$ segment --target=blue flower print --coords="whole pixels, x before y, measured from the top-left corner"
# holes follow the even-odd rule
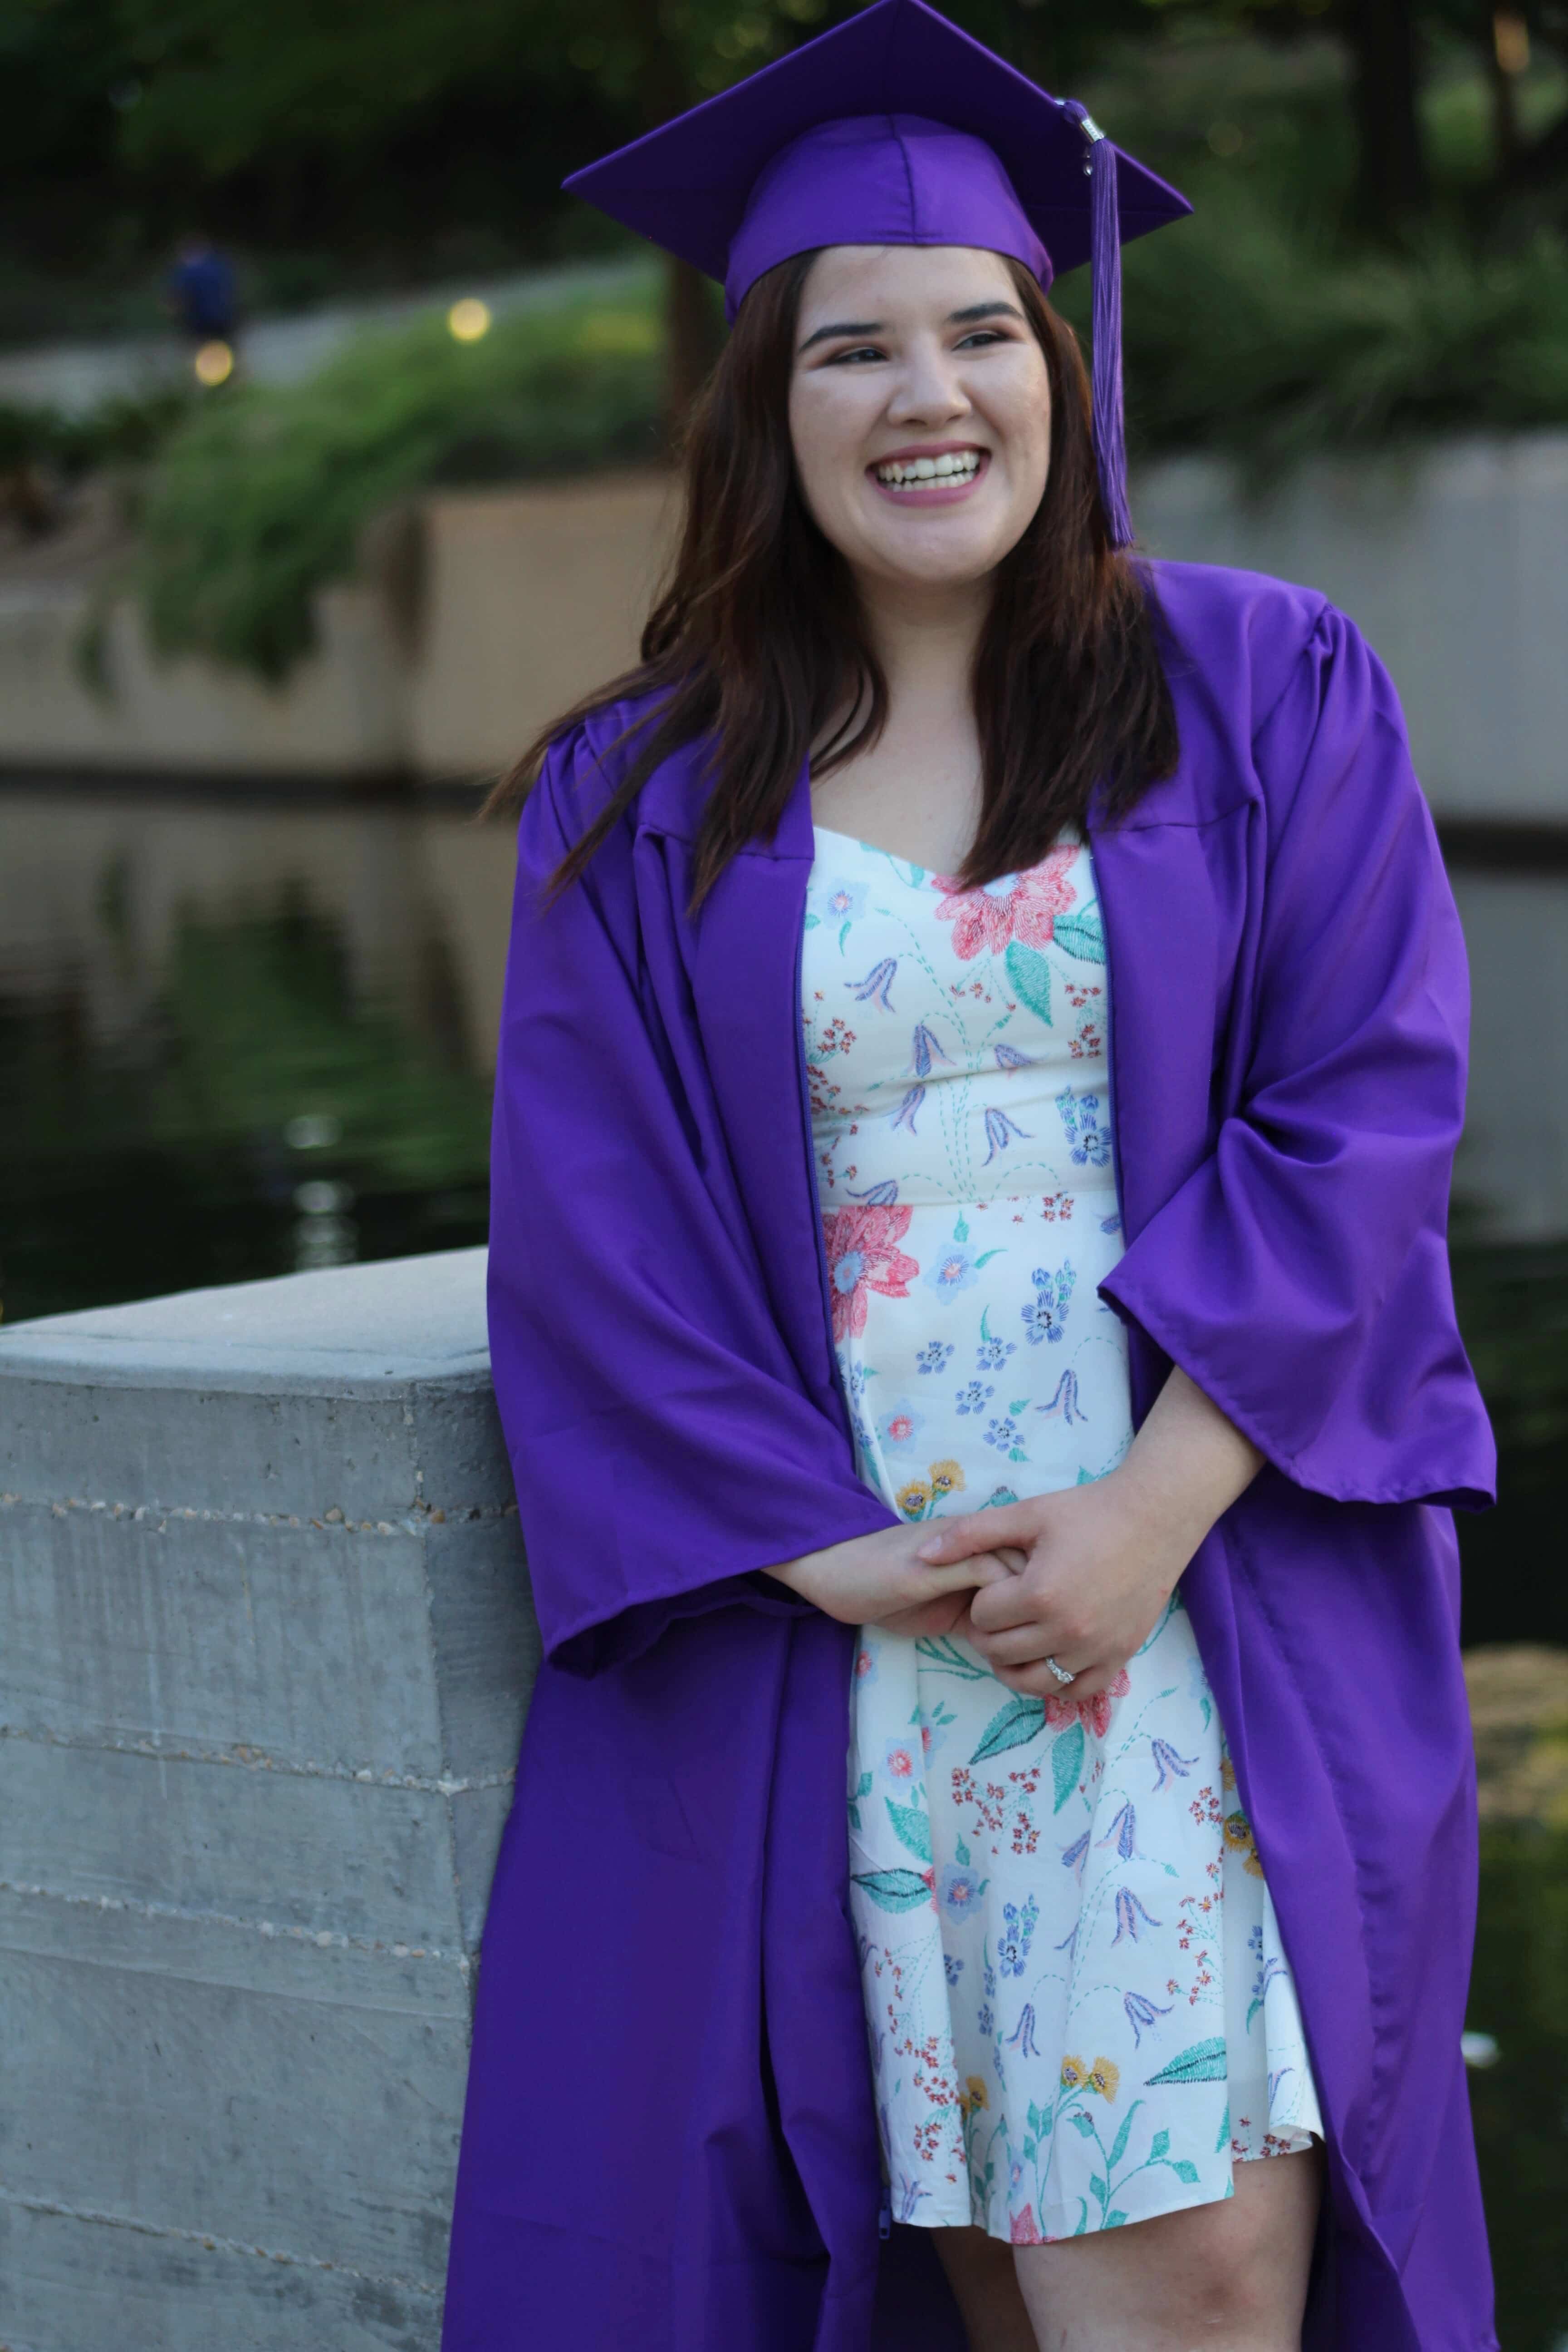
[[[1060,1859],[1064,1867],[1072,1868],[1081,1880],[1083,1865],[1090,1845],[1091,1831],[1086,1830],[1068,1846],[1063,1850]]]
[[[865,1256],[862,1251],[848,1248],[838,1258],[833,1268],[834,1287],[839,1292],[847,1296],[852,1295],[863,1277],[865,1267]]]
[[[827,886],[822,902],[823,919],[829,922],[847,922],[858,919],[864,913],[867,885],[838,878]]]
[[[912,1040],[911,1066],[917,1077],[923,1079],[929,1076],[934,1058],[953,1066],[927,1024],[922,1021],[915,1028]]]
[[[1068,1426],[1088,1422],[1088,1416],[1080,1408],[1076,1373],[1070,1367],[1064,1370],[1053,1396],[1047,1403],[1036,1407],[1037,1412],[1049,1417],[1060,1417]]]
[[[976,2015],[977,2029],[982,2035],[988,2037],[994,2033],[994,2017],[990,2006],[987,2002],[983,2004]]]
[[[1135,2048],[1141,2046],[1142,2032],[1151,2028],[1157,2018],[1169,2014],[1173,2004],[1157,2005],[1143,1994],[1129,1990],[1123,1994],[1123,2009],[1133,2032]]]
[[[921,1779],[921,1746],[919,1735],[915,1733],[890,1740],[886,1745],[882,1764],[883,1772],[897,1789],[906,1792],[919,1784]]]
[[[1115,1844],[1119,1855],[1123,1861],[1134,1859],[1136,1829],[1135,1813],[1131,1802],[1124,1801],[1105,1835],[1096,1841],[1097,1845]]]
[[[984,1410],[985,1403],[994,1395],[994,1387],[972,1380],[958,1394],[955,1400],[956,1410],[960,1415],[980,1414]]]
[[[1056,1097],[1056,1107],[1063,1123],[1072,1162],[1079,1166],[1107,1167],[1110,1157],[1110,1131],[1100,1126],[1100,1105],[1099,1097],[1089,1093],[1078,1098],[1068,1087]]]
[[[947,1864],[943,1869],[938,1892],[939,1902],[952,1918],[969,1917],[979,1909],[986,1882],[972,1865]]]
[[[917,1353],[916,1360],[921,1375],[941,1372],[954,1351],[953,1343],[934,1339],[922,1347]]]
[[[1111,1940],[1113,1945],[1121,1942],[1124,1935],[1134,1942],[1138,1941],[1143,1927],[1159,1927],[1163,1923],[1149,1914],[1138,1897],[1128,1887],[1118,1889],[1115,1899],[1116,1934]]]
[[[912,2222],[917,2209],[922,2200],[929,2198],[931,2191],[921,2182],[900,2172],[896,2204],[896,2217],[901,2222]]]
[[[1152,1758],[1158,1774],[1154,1787],[1156,1790],[1165,1788],[1174,1777],[1190,1777],[1190,1768],[1197,1759],[1182,1758],[1171,1744],[1163,1738],[1155,1738],[1151,1741]]]
[[[898,1111],[892,1115],[889,1124],[893,1128],[906,1127],[911,1134],[917,1134],[916,1117],[919,1107],[923,1098],[924,1087],[922,1084],[917,1083],[907,1089],[900,1102]]]
[[[1017,2046],[1022,2056],[1038,2057],[1040,2053],[1034,2038],[1035,2014],[1033,2005],[1026,2002],[1014,2032],[1004,2038],[1009,2046]]]
[[[879,1416],[875,1425],[889,1451],[903,1451],[911,1446],[924,1424],[925,1416],[906,1399],[900,1399],[887,1412]]]
[[[984,1125],[989,1147],[981,1165],[985,1165],[1016,1137],[1021,1139],[1032,1139],[1030,1133],[1022,1129],[1005,1113],[994,1107],[985,1108]]]
[[[1034,1066],[1034,1057],[1023,1053],[1005,1042],[996,1042],[993,1047],[996,1066],[1004,1072],[1016,1068]]]
[[[1009,1416],[991,1419],[984,1434],[984,1443],[1006,1453],[1011,1459],[1026,1459],[1022,1444],[1023,1433],[1016,1423]]]
[[[1003,1340],[985,1333],[977,1348],[976,1358],[977,1368],[982,1370],[994,1370],[1002,1368],[1007,1357],[1016,1351],[1016,1343]]]
[[[963,1972],[964,1963],[962,1958],[951,1953],[944,1953],[943,1958],[944,1973],[947,1984],[951,1987],[956,1984]]]
[[[1003,1906],[1004,1931],[998,1942],[998,1962],[1003,1975],[1022,1976],[1038,1916],[1038,1905],[1031,1894],[1021,1907],[1009,1903]]]
[[[1020,1310],[1028,1343],[1058,1342],[1064,1335],[1066,1315],[1077,1276],[1069,1261],[1054,1273],[1045,1268],[1035,1268],[1031,1277],[1037,1290],[1037,1299],[1024,1303]]]
[[[845,983],[858,1002],[875,1001],[884,1009],[892,1010],[889,992],[897,970],[897,958],[886,957],[879,960],[861,981]]]
[[[897,1180],[884,1179],[858,1192],[851,1187],[845,1187],[849,1198],[874,1205],[892,1205],[897,1202],[898,1193]]]
[[[973,1286],[978,1278],[978,1266],[974,1254],[965,1246],[953,1242],[939,1252],[922,1278],[925,1286],[942,1298],[946,1299]]]

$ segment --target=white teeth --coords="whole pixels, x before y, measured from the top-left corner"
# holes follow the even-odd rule
[[[885,461],[875,468],[878,480],[890,488],[913,488],[935,480],[952,487],[972,479],[980,468],[981,453],[974,450],[942,453],[934,457]]]

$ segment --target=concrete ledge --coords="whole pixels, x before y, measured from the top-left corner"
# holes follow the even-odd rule
[[[510,1478],[488,1379],[480,1251],[302,1276],[23,1325],[0,1333],[0,2343],[33,2352],[205,2352],[217,2343],[328,2352],[435,2352],[479,1935],[538,1649]]]

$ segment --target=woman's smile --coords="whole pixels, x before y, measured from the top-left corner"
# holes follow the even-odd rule
[[[865,470],[877,489],[900,503],[928,508],[958,503],[969,495],[984,478],[990,463],[990,452],[974,443],[945,443],[900,449],[872,462]]]

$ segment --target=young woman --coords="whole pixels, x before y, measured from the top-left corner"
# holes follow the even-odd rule
[[[1093,407],[1039,231],[1094,205],[1101,295],[1114,226],[1093,128],[1016,79],[912,0],[889,0],[608,165],[623,210],[702,259],[718,216],[735,328],[689,434],[686,537],[636,673],[558,725],[529,758],[497,1098],[491,1345],[545,1649],[488,1920],[444,2337],[448,2351],[727,2352],[1295,2350],[1476,2352],[1495,2343],[1459,2047],[1473,1898],[1473,1799],[1447,1510],[1489,1496],[1490,1443],[1453,1323],[1442,1235],[1463,1090],[1463,950],[1391,686],[1350,622],[1318,596],[1250,575],[1133,561],[1124,551],[1103,346]],[[1027,205],[1021,190],[1053,139],[1067,165]]]

